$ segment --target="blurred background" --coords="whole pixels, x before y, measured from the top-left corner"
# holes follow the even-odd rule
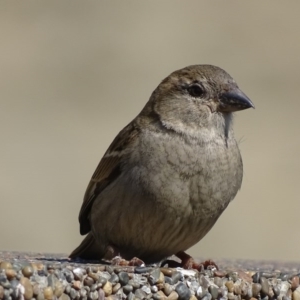
[[[300,164],[299,154],[300,140],[299,96],[300,92],[300,1],[263,1],[195,1],[191,0],[141,1],[101,1],[53,0],[48,2],[28,1],[5,1],[0,3],[0,137],[1,141],[0,160],[0,250],[6,250],[69,253],[82,239],[79,233],[78,214],[88,182],[104,152],[118,132],[138,114],[159,82],[173,71],[191,64],[212,64],[224,68],[237,82],[240,87],[255,103],[256,109],[236,113],[235,132],[243,155],[245,173],[242,189],[207,236],[188,252],[195,256],[209,258],[243,258],[300,261],[299,216],[300,207],[299,194]]]

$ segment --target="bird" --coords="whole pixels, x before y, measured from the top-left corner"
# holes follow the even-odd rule
[[[225,209],[234,198],[241,187],[243,174],[243,164],[237,141],[234,136],[233,125],[233,114],[238,111],[254,107],[252,101],[241,91],[233,78],[224,70],[216,66],[205,64],[188,66],[173,72],[159,84],[142,110],[115,138],[102,158],[88,185],[79,215],[80,233],[86,236],[79,246],[68,257],[96,260],[111,259],[116,255],[128,261],[137,258],[146,264],[158,263],[174,254],[186,262],[191,258],[185,251],[197,243],[209,232]]]

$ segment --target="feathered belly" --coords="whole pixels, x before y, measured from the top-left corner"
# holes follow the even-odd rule
[[[192,150],[196,151],[200,149],[189,149],[172,156],[161,156],[161,160],[150,159],[145,162],[138,160],[139,164],[134,164],[125,172],[103,191],[95,202],[91,215],[93,227],[93,234],[97,236],[97,240],[109,245],[114,245],[120,250],[120,254],[125,258],[131,259],[133,256],[137,256],[147,262],[154,262],[176,253],[187,249],[202,239],[212,227],[229,203],[233,199],[241,185],[242,175],[242,164],[236,144],[232,149],[220,149],[219,153],[209,155],[205,153],[201,162],[201,157],[195,161],[189,159]],[[147,163],[156,161],[155,165]]]

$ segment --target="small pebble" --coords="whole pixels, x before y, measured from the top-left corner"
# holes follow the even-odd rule
[[[174,271],[174,269],[168,268],[160,268],[160,271],[166,276],[172,277],[171,276],[173,275]]]
[[[70,300],[70,297],[66,294],[64,293],[57,299],[62,300]]]
[[[148,296],[147,295],[142,289],[137,289],[134,294],[136,295],[134,296],[140,299],[144,299]]]
[[[128,273],[124,272],[120,272],[118,275],[119,279],[119,281],[123,287],[125,285],[129,282],[129,278]]]
[[[8,280],[11,280],[17,276],[17,274],[15,270],[11,268],[7,268],[6,270],[5,268],[5,273],[7,277]]]
[[[149,274],[148,280],[151,285],[153,285],[157,283],[158,283],[158,280],[159,282],[161,272],[159,268],[156,268],[152,270]]]
[[[166,300],[167,298],[165,294],[161,291],[159,291],[153,295],[153,299],[156,300]],[[140,298],[143,299],[145,298]]]
[[[83,283],[84,281],[84,285],[89,286],[89,287],[93,285],[95,281],[94,280],[92,277],[88,276],[86,278],[85,276]]]
[[[180,280],[182,279],[182,274],[180,272],[176,271],[177,272],[174,272],[171,278],[172,278],[172,281],[174,285]]]
[[[293,276],[291,280],[291,287],[293,291],[299,287],[299,276]]]
[[[112,294],[112,286],[111,282],[107,281],[106,283],[102,288],[104,292],[106,297]]]
[[[73,280],[72,287],[73,288],[76,290],[80,290],[82,285],[81,286],[81,282],[79,280],[75,280],[74,282]]]
[[[233,290],[235,295],[241,295],[242,289],[241,284],[241,280],[239,279],[234,282],[234,286]]]
[[[257,283],[253,283],[252,286],[252,293],[253,297],[258,298],[259,294],[261,290],[261,284]]]
[[[0,263],[0,269],[12,269],[13,268],[10,262],[8,262],[4,261]]]
[[[218,288],[216,286],[212,285],[208,287],[208,289],[212,297],[212,299],[217,299],[219,292],[218,293]]]
[[[108,265],[107,264],[105,268],[106,272],[108,272],[110,274],[114,273],[112,272],[114,271],[112,266]]]
[[[153,268],[147,267],[136,267],[135,269],[135,273],[142,274],[149,273],[152,269]]]
[[[119,283],[117,283],[117,285],[116,283],[114,287],[113,285],[112,292],[113,294],[117,293],[120,288],[121,288],[121,284]]]
[[[167,276],[165,276],[165,282],[171,285],[173,285],[173,281],[172,278],[171,278]]]
[[[234,288],[234,284],[233,281],[230,280],[226,282],[225,284],[226,288],[227,286],[228,292],[232,293]]]
[[[29,266],[25,266],[22,270],[23,275],[28,278],[32,276],[33,274],[33,267],[32,267],[28,265]]]
[[[176,291],[178,295],[180,300],[189,300],[191,296],[191,292],[188,288],[184,283],[180,283],[176,286],[175,291]]]
[[[114,273],[112,273],[110,278],[109,279],[109,280],[112,284],[113,285],[117,283],[118,281],[119,283],[119,279],[118,275],[117,275]]]
[[[83,269],[81,268],[75,268],[73,271],[74,276],[76,280],[82,281],[84,274],[85,276],[84,272],[85,273]]]
[[[128,294],[133,291],[133,286],[128,284],[129,285],[125,285],[123,288],[124,293],[127,294]]]
[[[106,284],[107,280],[106,278],[101,276],[98,281],[101,285],[102,283],[102,287],[103,286]]]
[[[54,295],[58,298],[62,295],[65,289],[62,283],[63,282],[58,281],[55,283],[54,290]]]
[[[97,282],[99,279],[99,275],[98,274],[93,272],[89,272],[88,275],[89,276],[86,278],[91,278],[94,282]],[[91,279],[87,279],[89,280]]]
[[[299,287],[293,291],[292,295],[292,299],[295,300],[300,300],[300,287]]]
[[[53,291],[51,287],[48,287],[44,288],[44,298],[47,300],[52,300],[53,298]]]
[[[260,283],[261,274],[262,273],[259,272],[255,273],[252,277],[253,282],[256,283]]]
[[[221,287],[223,284],[223,282],[221,278],[217,277],[215,277],[214,280],[214,284],[218,286],[219,287]]]
[[[24,296],[26,300],[30,300],[33,296],[33,288],[31,283],[29,279],[25,277],[22,277],[20,281],[21,285],[23,286],[25,290],[24,292]]]
[[[166,296],[169,296],[174,289],[175,288],[171,285],[167,283],[166,282],[163,289],[163,293],[164,292]]]
[[[214,276],[222,278],[226,276],[226,272],[220,270],[216,270],[215,272],[214,270]]]
[[[132,286],[134,290],[135,289],[136,289],[140,287],[140,284],[138,280],[136,279],[130,279],[128,282],[128,284]]]
[[[265,296],[269,295],[269,283],[267,278],[263,277],[260,278],[260,283],[262,288],[261,291]]]
[[[169,294],[171,295],[168,295],[167,299],[170,300],[177,300],[179,297],[178,293],[175,291],[173,291]]]

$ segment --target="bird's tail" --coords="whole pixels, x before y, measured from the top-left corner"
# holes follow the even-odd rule
[[[84,239],[78,247],[74,250],[72,252],[69,256],[69,258],[76,258],[76,257],[84,259],[94,260],[98,260],[102,259],[104,254],[103,251],[102,247],[101,247],[97,244],[95,239],[91,232],[84,238]]]

